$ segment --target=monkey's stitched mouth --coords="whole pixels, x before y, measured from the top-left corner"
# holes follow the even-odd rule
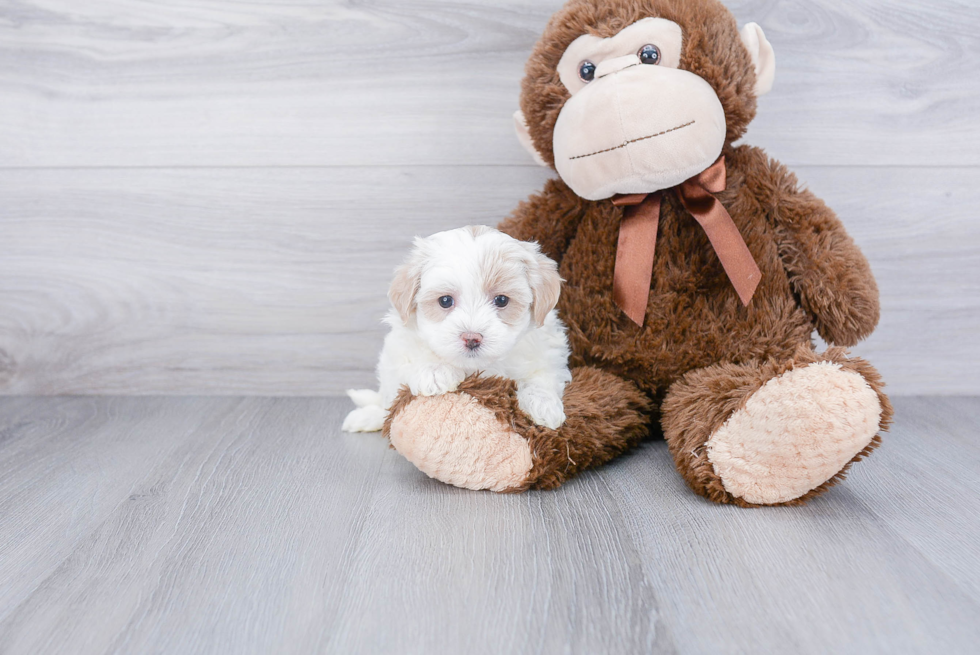
[[[641,141],[661,136],[684,128],[694,124],[696,121],[693,120],[687,123],[662,131],[658,133],[634,139],[628,140],[621,144],[613,147],[587,154],[570,157],[569,160],[574,160],[589,157],[623,148],[631,144]]]

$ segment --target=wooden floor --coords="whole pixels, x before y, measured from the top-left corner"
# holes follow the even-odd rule
[[[337,429],[348,401],[334,398],[10,398],[0,399],[0,651],[6,654],[79,653],[628,653],[906,653],[975,653],[980,635],[980,398],[898,398],[896,425],[874,457],[857,467],[846,483],[804,507],[746,510],[709,504],[690,493],[673,470],[664,443],[651,443],[622,460],[553,491],[507,496],[461,490],[427,479],[375,435],[350,435]]]

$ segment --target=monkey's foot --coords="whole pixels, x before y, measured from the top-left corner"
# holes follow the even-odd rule
[[[693,489],[715,501],[751,505],[769,505],[802,502],[842,479],[849,464],[868,454],[879,443],[878,432],[886,426],[892,412],[876,371],[862,360],[845,358],[843,351],[833,351],[824,356],[800,353],[794,362],[762,365],[720,365],[692,372],[674,386],[663,407],[665,435],[679,469]],[[693,417],[702,417],[695,423],[683,425]]]
[[[560,429],[554,430],[536,425],[519,407],[515,382],[499,378],[469,377],[454,392],[432,397],[414,397],[404,389],[391,408],[384,430],[394,448],[428,476],[459,487],[504,492],[522,491],[531,488],[555,488],[580,471],[600,464],[626,451],[646,435],[649,418],[649,402],[632,384],[596,369],[582,368],[573,371],[573,380],[567,385],[563,399],[566,421]]]
[[[528,441],[496,418],[494,412],[466,393],[452,393],[439,396],[417,397],[406,405],[391,422],[388,434],[393,447],[428,476],[459,487],[477,490],[505,491],[523,486],[532,467],[532,457]]]

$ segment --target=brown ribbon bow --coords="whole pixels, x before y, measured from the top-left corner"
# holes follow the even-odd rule
[[[648,303],[662,196],[663,191],[648,194],[619,195],[612,199],[614,206],[626,206],[620,228],[614,274],[613,294],[615,303],[638,325],[642,327]],[[743,304],[748,305],[761,279],[761,273],[730,215],[724,207],[712,194],[722,192],[726,187],[726,169],[723,155],[706,170],[676,186],[682,203],[703,228]]]

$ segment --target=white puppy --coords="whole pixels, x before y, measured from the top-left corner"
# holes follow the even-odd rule
[[[519,406],[536,424],[557,429],[565,420],[562,399],[564,388],[571,377],[567,364],[569,350],[564,327],[554,310],[559,297],[561,280],[555,262],[541,253],[536,243],[518,241],[487,226],[470,226],[416,239],[408,261],[397,269],[388,294],[393,308],[383,320],[390,327],[376,368],[381,390],[352,390],[347,393],[358,407],[345,418],[343,430],[368,432],[381,430],[388,409],[404,384],[416,395],[429,396],[453,391],[466,376],[477,372],[516,380]]]

